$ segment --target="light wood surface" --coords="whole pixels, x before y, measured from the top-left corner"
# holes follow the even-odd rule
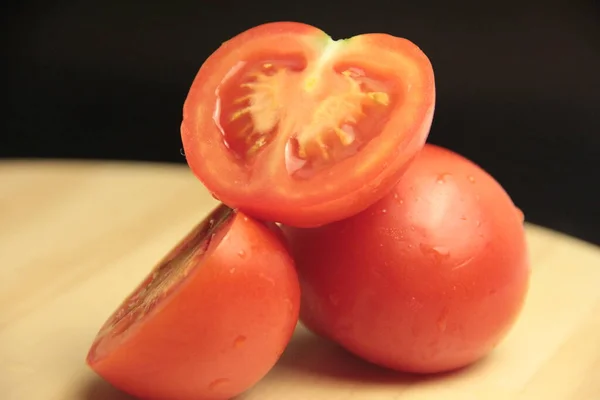
[[[0,400],[122,400],[131,398],[117,391],[97,377],[85,365],[84,358],[95,334],[108,315],[171,247],[216,204],[186,167],[136,163],[11,161],[0,163]],[[506,340],[486,359],[463,371],[436,377],[412,378],[380,370],[356,359],[299,327],[292,343],[274,370],[241,400],[476,400],[499,399],[562,400],[600,400],[600,250],[592,245],[529,224],[527,228],[533,266],[532,285],[526,306],[520,319]]]

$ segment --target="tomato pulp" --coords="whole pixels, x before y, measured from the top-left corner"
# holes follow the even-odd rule
[[[308,328],[337,342],[360,357],[385,367],[408,372],[427,373],[446,371],[465,366],[483,357],[504,338],[520,313],[528,289],[529,269],[522,213],[515,206],[500,184],[478,166],[456,153],[427,144],[401,180],[386,197],[356,216],[321,227],[307,229],[282,226],[296,263],[302,288],[301,319]]]
[[[385,34],[364,34],[337,41],[313,26],[291,22],[274,22],[254,27],[232,38],[211,54],[198,71],[184,104],[181,136],[188,164],[199,180],[222,202],[257,218],[305,227],[317,226],[351,216],[383,197],[398,180],[408,165],[426,141],[434,114],[435,90],[433,69],[427,56],[411,41]]]
[[[101,328],[88,354],[87,361],[91,368],[116,387],[139,398],[179,400],[228,399],[241,393],[255,384],[273,367],[290,340],[298,318],[300,294],[298,281],[293,262],[273,226],[267,226],[221,205],[189,234],[152,272],[147,278],[123,303]]]

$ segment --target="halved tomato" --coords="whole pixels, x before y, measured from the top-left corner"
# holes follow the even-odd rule
[[[300,295],[299,285],[293,262],[274,226],[268,226],[221,205],[186,237],[152,272],[147,278],[123,303],[101,328],[88,354],[87,361],[93,370],[116,387],[139,398],[181,400],[228,399],[245,391],[256,383],[273,367],[289,342],[298,319]]]
[[[274,22],[254,27],[227,41],[204,62],[192,84],[184,104],[181,134],[187,161],[196,176],[214,195],[226,204],[258,218],[303,227],[318,226],[351,216],[377,201],[389,191],[426,141],[433,118],[435,99],[434,73],[428,57],[413,42],[386,34],[364,34],[337,41],[313,26],[291,22]]]

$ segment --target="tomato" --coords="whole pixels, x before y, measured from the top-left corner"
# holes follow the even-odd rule
[[[529,267],[522,214],[499,183],[474,163],[449,150],[427,144],[401,180],[388,195],[363,212],[350,218],[317,228],[282,227],[296,262],[302,290],[301,319],[308,328],[337,342],[351,352],[368,361],[396,370],[419,373],[429,373],[453,370],[470,364],[486,355],[503,339],[518,317],[528,291]]]
[[[181,136],[188,165],[200,181],[222,202],[259,219],[306,227],[317,226],[351,216],[372,204],[388,192],[426,141],[434,114],[435,90],[433,69],[427,56],[411,41],[385,34],[364,34],[337,41],[313,26],[290,22],[276,22],[258,26],[241,33],[223,44],[204,62],[192,83],[184,103]]]
[[[97,373],[118,388],[141,399],[198,400],[229,399],[250,388],[272,368],[289,342],[298,319],[300,294],[298,281],[292,258],[272,228],[221,205],[190,233],[152,272],[107,321],[98,334],[88,354],[87,362]]]

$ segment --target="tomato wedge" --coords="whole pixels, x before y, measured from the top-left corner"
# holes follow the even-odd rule
[[[334,40],[316,27],[294,22],[275,22],[254,27],[230,39],[209,56],[197,73],[184,104],[181,136],[188,164],[199,180],[222,202],[257,218],[302,227],[318,226],[351,216],[371,205],[388,193],[426,141],[433,118],[435,99],[434,73],[428,57],[410,40],[379,33],[361,34],[345,40]]]
[[[299,314],[300,289],[293,262],[282,240],[281,230],[272,224],[268,226],[222,205],[210,214],[173,249],[103,325],[88,353],[87,362],[93,370],[117,388],[142,399],[199,400],[225,400],[238,395],[257,383],[274,365],[291,339]]]

